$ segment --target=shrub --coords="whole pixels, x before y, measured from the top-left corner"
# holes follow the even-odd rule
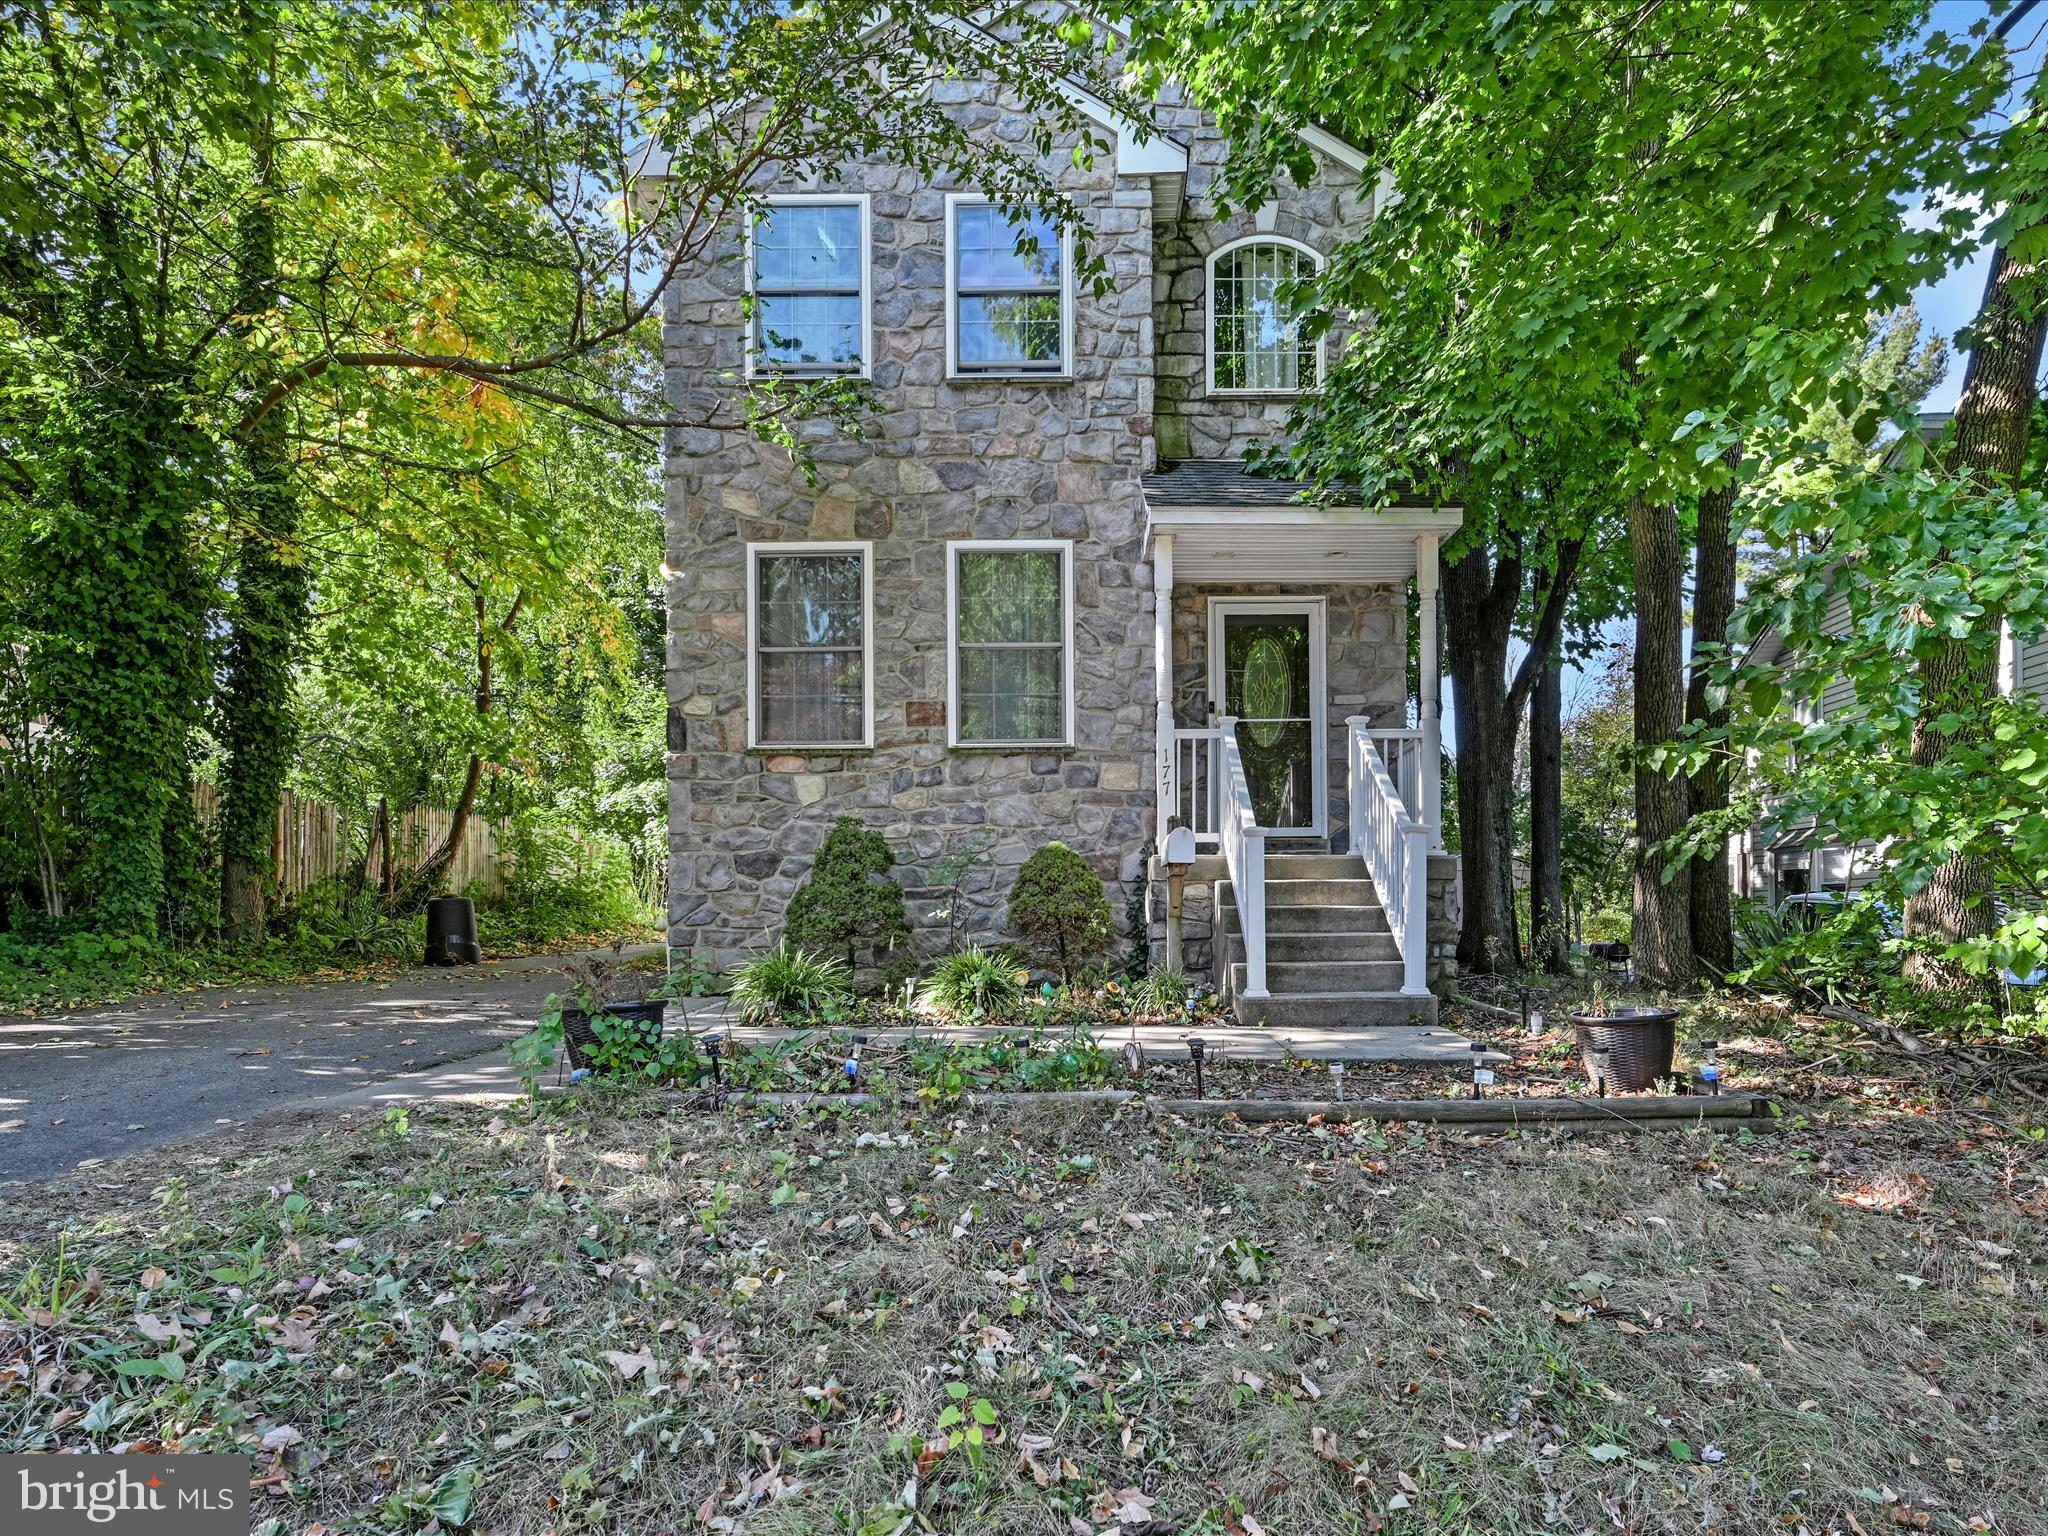
[[[1012,955],[972,945],[942,959],[919,991],[919,1001],[925,1006],[954,1015],[996,1019],[1014,1016],[1023,1005],[1025,978]]]
[[[1043,956],[1056,962],[1064,981],[1072,982],[1075,970],[1107,949],[1113,934],[1113,915],[1101,880],[1081,856],[1057,840],[1038,851],[1021,868],[1010,895],[1009,924]]]
[[[909,930],[901,888],[887,878],[895,858],[884,836],[863,827],[855,817],[837,819],[813,863],[811,874],[790,900],[785,929],[786,941],[820,952],[843,955],[849,973],[857,966],[862,951],[888,950],[908,938]]]
[[[730,999],[739,1007],[743,1021],[756,1024],[783,1015],[809,1017],[846,998],[852,990],[851,968],[835,957],[823,956],[786,944],[746,962],[732,973]]]

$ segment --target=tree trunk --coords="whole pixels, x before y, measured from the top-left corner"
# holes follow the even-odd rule
[[[1530,788],[1530,956],[1532,963],[1551,973],[1563,973],[1567,970],[1568,934],[1562,886],[1562,660],[1554,654],[1539,670],[1531,694],[1529,736]]]
[[[1954,420],[1950,465],[1988,485],[2014,484],[2023,469],[2048,317],[2048,304],[2038,290],[2043,263],[2018,261],[2009,247],[1996,251],[1974,328],[1974,342]],[[1995,652],[1950,640],[1919,665],[1920,703],[1910,757],[1916,767],[1938,766],[1959,742],[1976,739],[1998,685]],[[1903,920],[1907,939],[1937,949],[1992,932],[1997,925],[1988,867],[1978,860],[1958,856],[1944,864],[1924,888],[1908,897]],[[1983,981],[1935,953],[1908,953],[1905,974],[1926,992],[1965,992],[1982,989]],[[1956,734],[1942,734],[1933,722],[1952,711],[1967,722]]]
[[[1510,681],[1507,671],[1508,647],[1523,590],[1524,564],[1511,542],[1502,549],[1496,562],[1485,546],[1476,546],[1443,568],[1445,650],[1454,687],[1458,805],[1464,904],[1458,959],[1462,972],[1495,973],[1519,966],[1513,890],[1513,774],[1520,714],[1536,681],[1537,659],[1555,649],[1565,606],[1574,582],[1582,541],[1574,539],[1559,544],[1553,560],[1554,573],[1533,628],[1530,649]]]
[[[1508,637],[1520,585],[1519,571],[1492,570],[1485,549],[1476,548],[1443,566],[1444,631],[1456,729],[1456,782],[1463,884],[1463,911],[1458,956],[1460,970],[1467,973],[1502,973],[1518,965],[1512,926],[1511,839],[1502,835],[1511,818],[1514,721],[1508,709],[1506,671]]]
[[[1737,549],[1732,525],[1737,489],[1732,476],[1740,461],[1739,446],[1725,455],[1732,479],[1727,487],[1707,492],[1700,498],[1693,601],[1693,651],[1686,706],[1687,720],[1714,728],[1726,723],[1726,702],[1710,693],[1702,649],[1725,644],[1735,601]],[[1711,975],[1725,976],[1734,962],[1729,872],[1724,839],[1710,856],[1702,856],[1690,866],[1690,918],[1693,952],[1700,966]],[[1690,813],[1695,817],[1725,811],[1730,797],[1725,759],[1715,755],[1689,777]]]
[[[244,526],[235,579],[235,600],[221,708],[223,742],[226,748],[221,801],[221,917],[229,942],[247,941],[263,932],[266,887],[272,875],[273,828],[296,744],[291,682],[295,651],[306,620],[308,589],[297,540],[298,509],[282,412],[271,412],[244,443],[240,493]],[[259,317],[274,306],[279,272],[275,212],[276,185],[271,126],[266,119],[252,131],[253,184],[251,205],[242,218],[237,252],[238,302],[245,316]]]
[[[481,753],[472,752],[466,768],[463,784],[452,812],[449,830],[441,843],[427,855],[408,881],[408,898],[413,903],[422,902],[437,891],[460,848],[479,793],[485,764]],[[516,596],[502,621],[490,622],[485,592],[478,587],[473,597],[477,675],[473,695],[474,712],[480,720],[489,714],[495,702],[495,643],[499,637],[510,633],[523,607],[524,595]]]
[[[1682,870],[1675,878],[1664,878],[1665,856],[1655,851],[1657,845],[1680,831],[1688,818],[1685,780],[1649,764],[1647,751],[1675,740],[1683,728],[1685,704],[1685,679],[1682,650],[1684,549],[1673,506],[1653,503],[1640,492],[1630,496],[1629,521],[1633,551],[1636,610],[1634,658],[1634,738],[1639,753],[1635,771],[1636,828],[1634,837],[1633,942],[1638,971],[1645,979],[1669,987],[1689,986],[1695,975],[1690,915],[1691,881]]]

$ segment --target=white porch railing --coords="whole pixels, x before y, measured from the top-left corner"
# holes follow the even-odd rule
[[[1220,752],[1224,732],[1221,724],[1194,728],[1173,728],[1163,736],[1158,790],[1162,830],[1177,822],[1194,833],[1198,846],[1214,848],[1220,841],[1219,792],[1221,783]]]
[[[1412,774],[1408,784],[1398,789],[1377,744],[1375,737],[1420,735],[1408,732],[1376,732],[1364,716],[1349,719],[1349,820],[1351,840],[1376,888],[1404,963],[1402,995],[1427,997],[1428,905],[1428,854],[1433,829],[1416,814],[1424,793],[1421,773]],[[1411,760],[1420,768],[1420,751]]]
[[[1233,720],[1226,717],[1219,726],[1220,791],[1218,801],[1221,847],[1236,899],[1246,969],[1243,996],[1256,999],[1268,997],[1266,982],[1265,868],[1265,833],[1258,826]]]
[[[1367,727],[1368,734],[1413,821],[1428,821],[1423,764],[1424,734],[1420,728],[1391,728]]]

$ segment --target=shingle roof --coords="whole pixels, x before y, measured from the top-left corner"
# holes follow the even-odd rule
[[[1142,477],[1142,491],[1149,507],[1259,508],[1321,503],[1340,505],[1357,500],[1340,487],[1316,496],[1307,482],[1250,472],[1242,461],[1229,459],[1189,459],[1162,462],[1158,472]],[[1405,488],[1391,488],[1380,500],[1380,505],[1410,505],[1416,502]]]

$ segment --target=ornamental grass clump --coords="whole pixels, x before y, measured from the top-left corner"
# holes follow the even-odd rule
[[[1023,1007],[1028,976],[1009,953],[972,945],[941,959],[918,992],[918,1002],[925,1007],[952,1016],[1000,1021],[1016,1017]]]
[[[850,998],[853,980],[851,969],[842,960],[785,944],[746,962],[733,972],[730,997],[746,1023],[763,1023],[782,1017],[811,1018]]]

